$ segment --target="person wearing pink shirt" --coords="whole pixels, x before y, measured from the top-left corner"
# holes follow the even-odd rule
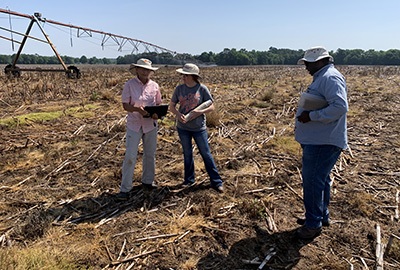
[[[122,168],[122,179],[118,196],[117,194],[118,199],[125,200],[129,199],[129,192],[132,187],[134,172],[140,140],[143,142],[143,170],[141,178],[142,186],[147,189],[155,189],[158,187],[154,185],[155,171],[155,154],[157,146],[157,122],[158,114],[149,115],[143,107],[158,105],[162,103],[159,85],[150,78],[157,68],[152,67],[152,63],[149,59],[140,58],[136,64],[131,64],[130,70],[134,71],[136,77],[127,81],[124,86],[122,93],[122,101],[124,110],[128,111],[127,120],[126,147],[125,157]]]

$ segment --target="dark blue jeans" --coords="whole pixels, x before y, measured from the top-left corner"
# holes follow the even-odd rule
[[[207,130],[195,131],[189,131],[177,128],[179,136],[183,150],[184,158],[184,184],[191,184],[195,182],[195,172],[193,155],[192,138],[194,139],[204,162],[205,168],[209,176],[213,187],[218,187],[222,185],[222,181],[215,164],[213,159],[209,148],[208,141]]]
[[[330,174],[332,169],[339,157],[342,149],[336,146],[330,145],[302,145],[303,152],[302,163],[303,193],[303,198],[306,214],[305,213],[306,219],[305,226],[312,228],[316,228],[321,227],[323,221],[329,221],[329,212],[328,207],[330,200],[330,193],[331,183]]]

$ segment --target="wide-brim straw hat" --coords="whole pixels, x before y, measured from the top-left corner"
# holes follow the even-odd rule
[[[180,68],[176,70],[179,73],[189,75],[194,75],[200,77],[199,72],[200,72],[199,67],[194,64],[188,63],[184,65],[183,68]]]
[[[140,67],[146,69],[153,70],[151,71],[155,71],[159,68],[152,67],[152,61],[151,61],[148,59],[142,58],[138,60],[136,64],[131,64],[130,66],[130,70],[134,69],[136,67]]]
[[[305,53],[304,57],[298,60],[297,64],[304,64],[304,62],[315,62],[320,60],[324,58],[329,58],[329,60],[333,62],[333,58],[324,47],[320,46],[316,46],[318,47],[313,47],[307,50]]]

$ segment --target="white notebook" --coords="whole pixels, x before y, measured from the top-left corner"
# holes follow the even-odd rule
[[[328,104],[326,100],[322,97],[304,92],[304,93],[301,94],[299,101],[298,106],[310,111],[314,110],[318,110],[323,108],[327,106]]]

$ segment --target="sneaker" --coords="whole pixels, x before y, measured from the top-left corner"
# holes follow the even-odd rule
[[[189,182],[185,181],[180,185],[183,187],[189,187],[195,184],[193,183],[195,182]]]
[[[217,187],[213,187],[213,190],[214,188],[217,192],[221,193],[225,192],[224,191],[223,185],[221,185]]]
[[[304,226],[303,226],[298,229],[297,228],[296,234],[299,239],[312,239],[316,237],[321,233],[322,229],[321,227],[315,228],[315,229]]]
[[[307,219],[303,216],[304,217],[299,217],[296,222],[298,223],[296,224],[303,225],[304,225],[306,220]],[[329,219],[328,221],[322,221],[322,226],[327,227],[331,226],[330,225]]]
[[[142,183],[142,187],[148,190],[153,190],[158,188],[157,185],[153,184],[148,184]]]
[[[126,200],[130,197],[129,196],[128,192],[119,192],[116,196],[118,200]]]

